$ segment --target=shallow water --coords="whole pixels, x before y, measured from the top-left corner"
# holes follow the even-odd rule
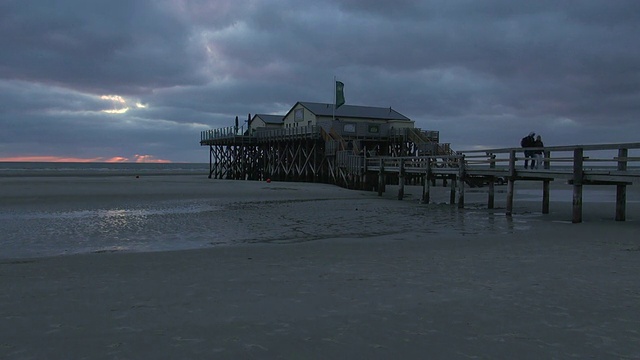
[[[604,203],[616,203],[616,198],[615,189],[613,186],[609,186],[605,189],[595,189],[587,187],[583,188],[583,202]],[[573,190],[569,189],[555,189],[550,191],[549,197],[555,202],[567,202],[571,203],[573,200]],[[540,190],[528,189],[518,190],[517,193],[527,198],[527,200],[537,201],[542,199],[542,193]],[[640,199],[632,197],[627,199],[627,203],[640,203]]]
[[[453,236],[474,238],[530,232],[537,223],[570,221],[571,190],[552,188],[552,215],[540,214],[541,191],[525,188],[516,190],[514,216],[505,216],[504,191],[498,191],[495,210],[486,209],[486,193],[482,190],[468,191],[464,210],[448,204],[448,189],[434,189],[432,204],[420,204],[417,195],[408,193],[403,201],[395,200],[392,187],[381,198],[370,192],[351,191],[321,184],[283,183],[266,185],[255,182],[219,183],[205,179],[165,177],[142,182],[126,178],[110,181],[79,178],[71,185],[64,181],[38,180],[25,185],[20,182],[4,182],[18,190],[15,196],[9,191],[0,205],[0,258],[26,258],[81,253],[121,251],[160,251],[258,243],[281,244],[340,238],[372,238],[384,236],[395,240],[416,239],[427,241],[434,237]],[[613,215],[612,193],[615,200],[615,188],[602,190],[585,191],[585,209],[596,208],[596,221],[608,221]],[[638,202],[637,194],[630,192],[628,203]],[[242,192],[241,196],[234,195],[234,191]],[[32,189],[43,189],[37,193]]]
[[[0,243],[0,258],[19,258],[93,252],[124,251],[154,251],[196,248],[247,243],[291,243],[333,238],[362,238],[386,235],[411,236],[438,234],[475,235],[481,233],[507,233],[528,228],[526,219],[508,219],[503,213],[484,210],[460,210],[453,206],[441,204],[421,205],[414,202],[401,202],[377,199],[257,201],[216,204],[214,200],[179,200],[151,202],[125,207],[102,207],[57,211],[24,211],[0,212],[0,226],[3,230]]]

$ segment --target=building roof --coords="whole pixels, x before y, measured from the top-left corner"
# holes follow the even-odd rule
[[[343,105],[334,111],[336,118],[361,118],[387,120],[392,120],[411,121],[410,119],[389,107],[388,108],[350,105]],[[301,105],[317,116],[333,116],[333,104],[308,102],[297,102]],[[296,107],[295,104],[292,109]]]
[[[259,114],[254,114],[254,118],[258,117],[259,118],[267,124],[282,124],[284,120],[284,116],[282,115]]]

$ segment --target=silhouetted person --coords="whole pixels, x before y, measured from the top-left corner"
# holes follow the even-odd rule
[[[533,150],[535,160],[532,160],[532,164],[531,167],[537,169],[538,169],[539,166],[542,160],[543,154],[543,150],[541,149],[536,149],[538,150]],[[538,148],[544,147],[544,145],[540,135],[538,135],[535,140],[533,146],[533,147]]]
[[[522,148],[525,148],[524,152],[525,158],[525,163],[524,168],[527,169],[529,164],[529,159],[531,159],[531,168],[533,169],[535,165],[534,152],[531,150],[525,150],[534,146],[535,142],[535,137],[534,139],[535,134],[534,132],[530,132],[526,137],[522,138],[521,143]]]

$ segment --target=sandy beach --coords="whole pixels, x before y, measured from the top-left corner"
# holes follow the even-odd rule
[[[513,218],[504,216],[504,188],[499,188],[495,210],[486,210],[483,190],[469,189],[463,211],[447,204],[448,188],[433,188],[433,204],[419,204],[419,187],[407,187],[407,198],[398,202],[393,185],[383,196],[322,184],[209,180],[204,176],[110,177],[0,178],[0,250],[0,359],[288,359],[565,359],[569,358],[640,359],[640,222],[638,191],[630,187],[626,222],[613,222],[615,189],[585,189],[583,224],[571,224],[569,187],[552,183],[551,215],[540,215],[539,184],[518,183]]]

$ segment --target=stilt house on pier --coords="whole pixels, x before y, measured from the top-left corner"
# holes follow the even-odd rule
[[[236,126],[202,131],[200,145],[209,147],[209,177],[220,179],[274,180],[319,182],[332,183],[347,187],[367,187],[364,169],[365,157],[386,156],[449,155],[451,151],[448,145],[439,143],[439,131],[416,129],[413,121],[390,107],[379,107],[343,105],[334,110],[334,104],[308,102],[297,102],[285,115],[274,115],[257,114],[247,119],[247,128]]]

